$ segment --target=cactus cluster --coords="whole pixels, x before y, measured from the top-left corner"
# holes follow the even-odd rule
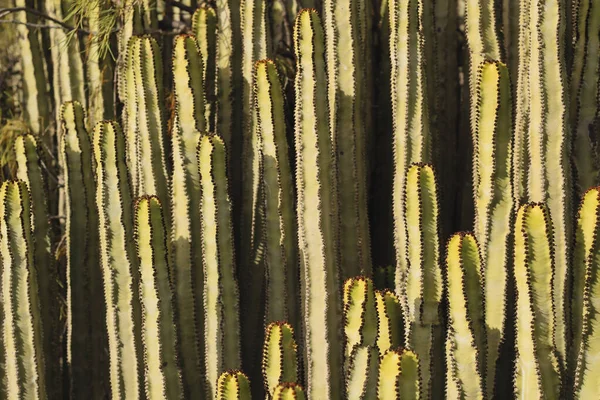
[[[17,170],[0,187],[0,399],[282,399],[600,399],[600,241],[600,2],[592,0],[516,0],[512,2],[457,0],[281,0],[153,1],[54,0],[33,13],[17,0],[13,13],[18,27],[22,62],[21,111],[30,129],[10,140]],[[32,25],[44,12],[63,25],[39,34]],[[102,27],[111,14],[118,29]],[[62,29],[71,25],[81,27],[71,35]],[[96,37],[108,31],[108,45]]]

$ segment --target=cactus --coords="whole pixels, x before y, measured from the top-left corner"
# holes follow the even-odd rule
[[[206,136],[201,137],[198,149],[198,157],[201,197],[199,202],[201,218],[201,241],[203,253],[204,287],[204,308],[205,330],[204,336],[206,377],[209,399],[216,391],[215,385],[219,376],[223,371],[240,367],[240,346],[238,288],[234,268],[235,263],[231,219],[231,207],[228,193],[226,152],[223,140],[217,136]]]
[[[517,291],[516,310],[516,343],[517,359],[515,365],[515,396],[527,398],[546,398],[559,399],[561,392],[561,371],[556,352],[556,324],[557,315],[552,283],[555,271],[553,248],[553,232],[548,209],[541,203],[528,203],[519,208],[515,225],[514,270]]]
[[[356,346],[374,346],[377,338],[378,330],[377,315],[374,290],[372,280],[362,277],[358,277],[347,280],[344,285],[343,295],[344,309],[344,331],[346,339],[346,346],[345,357],[349,362]]]
[[[325,399],[337,398],[342,390],[342,352],[338,347],[341,330],[338,273],[337,229],[338,225],[335,170],[327,110],[326,77],[324,53],[324,38],[320,18],[315,10],[305,9],[298,14],[294,34],[297,63],[296,88],[295,133],[297,157],[296,162],[296,177],[298,224],[298,236],[301,264],[302,300],[304,304],[305,339],[307,378],[307,396]]]
[[[7,398],[47,399],[47,378],[45,370],[45,356],[43,340],[43,329],[42,312],[39,291],[39,280],[36,266],[34,262],[34,251],[30,210],[30,196],[25,181],[8,181],[3,183],[0,189],[0,256],[2,267],[3,333],[3,338],[6,384],[5,393]]]
[[[265,341],[263,353],[262,368],[266,391],[269,395],[273,395],[278,385],[283,382],[296,382],[298,378],[297,353],[297,346],[294,337],[294,332],[292,328],[289,324],[280,322],[275,322],[268,325],[266,329]]]
[[[455,380],[460,392],[468,399],[484,398],[484,368],[485,348],[484,311],[481,306],[483,299],[482,271],[478,245],[474,236],[469,233],[460,233],[452,236],[448,243],[446,260],[447,268],[447,287],[449,311],[449,321],[450,327],[448,333],[452,347],[448,369],[452,368],[455,372]]]
[[[382,355],[379,365],[379,372],[377,392],[377,398],[381,400],[408,399],[419,399],[420,388],[421,382],[419,378],[419,362],[416,354],[407,350],[391,350]]]
[[[276,387],[273,396],[273,400],[306,400],[306,396],[304,391],[302,387],[295,383],[282,383]]]
[[[359,345],[353,348],[350,358],[346,381],[346,399],[357,399],[364,400],[377,398],[377,387],[379,363],[379,353],[377,347]]]
[[[400,301],[394,293],[388,290],[375,292],[375,297],[378,319],[377,346],[379,349],[380,354],[384,354],[388,350],[397,348],[404,342],[403,321]]]
[[[362,60],[360,30],[363,7],[358,5],[365,2],[350,0],[326,0],[323,5],[324,23],[326,37],[329,113],[332,144],[336,155],[339,198],[340,230],[344,232],[340,237],[340,252],[341,278],[345,279],[360,274],[370,275],[371,271],[369,228],[367,216],[366,185],[366,125],[363,102],[366,98],[365,90],[366,86]]]
[[[140,274],[139,287],[140,302],[142,307],[142,336],[145,370],[145,387],[147,399],[178,399],[183,397],[182,381],[177,358],[177,341],[174,317],[172,294],[170,284],[165,231],[161,204],[157,197],[151,196],[138,199],[135,208],[137,253],[139,261]]]
[[[239,371],[227,371],[219,376],[216,399],[219,400],[251,400],[250,383],[246,375]]]
[[[434,366],[431,356],[437,348],[441,348],[441,318],[439,310],[442,293],[442,275],[439,259],[439,234],[438,219],[439,209],[434,171],[432,166],[425,164],[413,164],[409,169],[406,176],[405,207],[407,239],[407,257],[409,268],[405,281],[407,312],[405,316],[407,346],[414,350],[419,358],[419,369],[422,397],[434,396],[438,387],[432,385],[432,377]],[[440,368],[437,362],[434,367]]]
[[[102,121],[95,126],[93,137],[93,145],[96,168],[95,174],[98,184],[96,190],[96,205],[99,215],[100,249],[105,295],[107,306],[106,320],[109,347],[111,392],[113,397],[138,397],[142,388],[140,328],[141,313],[138,298],[138,286],[137,260],[131,239],[133,235],[133,213],[131,209],[132,199],[127,179],[127,172],[125,164],[125,138],[118,124],[112,121]]]
[[[196,398],[200,397],[204,386],[197,376],[203,370],[202,366],[203,352],[199,344],[204,330],[203,301],[202,295],[204,283],[202,265],[201,236],[201,217],[199,205],[201,196],[197,149],[201,134],[206,129],[205,110],[205,97],[203,87],[202,60],[197,41],[191,36],[182,35],[175,38],[173,49],[173,66],[175,101],[175,110],[171,134],[172,140],[173,170],[171,182],[171,208],[172,216],[171,245],[173,261],[173,278],[178,314],[178,325],[181,345],[188,350],[181,354],[184,380],[189,396]]]

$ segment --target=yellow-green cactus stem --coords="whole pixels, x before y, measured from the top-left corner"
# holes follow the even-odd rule
[[[450,328],[448,334],[452,336],[451,342],[454,346],[451,355],[451,364],[447,367],[455,370],[455,379],[460,391],[468,399],[484,399],[484,376],[485,336],[483,287],[482,270],[478,244],[473,234],[469,233],[459,233],[452,236],[448,242],[446,259],[447,271],[447,286]]]
[[[219,376],[217,384],[216,400],[251,400],[251,393],[250,382],[247,376],[240,371],[233,370],[224,372]]]
[[[32,234],[29,193],[25,181],[5,181],[0,188],[0,258],[2,267],[3,339],[6,385],[5,392],[7,399],[27,399],[44,400],[48,398],[43,335],[42,307],[47,305],[40,302],[37,268],[34,259],[34,241]]]
[[[517,297],[516,302],[516,346],[517,358],[515,364],[515,398],[536,398],[559,399],[561,395],[561,372],[556,350],[556,316],[553,292],[554,288],[552,284],[555,276],[555,268],[553,246],[553,232],[549,212],[542,203],[528,203],[519,208],[515,225],[514,270]]]
[[[568,334],[564,321],[568,316],[568,308],[565,299],[569,299],[568,267],[570,256],[572,184],[571,180],[570,163],[571,134],[568,127],[567,84],[566,68],[564,62],[564,23],[566,3],[556,0],[544,0],[532,4],[528,15],[522,14],[523,20],[522,25],[529,28],[529,58],[523,60],[528,66],[528,93],[517,92],[517,96],[528,96],[529,106],[526,116],[527,120],[527,128],[524,132],[527,142],[527,164],[521,165],[515,173],[527,172],[527,201],[546,203],[553,222],[555,266],[553,282],[553,294],[556,317],[556,344],[561,364],[566,358],[566,342]]]
[[[269,395],[273,395],[277,386],[283,382],[296,382],[298,378],[297,353],[297,346],[294,337],[294,332],[292,328],[289,324],[282,322],[274,322],[267,325],[264,345],[262,365],[263,378],[266,390]]]
[[[323,9],[326,44],[330,130],[337,163],[337,182],[339,194],[340,231],[345,233],[339,237],[341,275],[341,279],[346,279],[360,274],[371,275],[371,264],[369,226],[367,212],[367,198],[365,134],[366,125],[364,115],[366,92],[364,71],[365,64],[362,60],[360,29],[361,25],[361,1],[351,0],[324,0]]]
[[[306,395],[303,388],[299,384],[295,383],[282,383],[275,388],[272,400],[306,400]]]
[[[497,61],[485,61],[480,65],[477,86],[477,99],[473,135],[474,152],[473,157],[473,184],[475,211],[474,232],[480,247],[482,268],[484,274],[485,322],[487,333],[487,361],[482,366],[487,378],[486,387],[489,397],[494,391],[497,359],[504,334],[507,282],[507,270],[509,263],[509,241],[511,233],[511,223],[514,212],[514,201],[512,181],[512,137],[511,92],[507,66]]]
[[[203,86],[203,61],[195,37],[187,35],[180,35],[175,38],[173,49],[173,77],[175,100],[175,110],[171,132],[173,169],[171,181],[171,247],[173,260],[172,271],[177,309],[178,325],[181,347],[186,350],[181,353],[182,371],[188,397],[197,398],[202,397],[204,382],[197,377],[203,375],[203,350],[200,344],[204,329],[203,302],[204,273],[202,268],[201,227],[200,200],[201,196],[197,152],[197,148],[202,132],[206,130],[205,109],[205,98]]]
[[[346,380],[346,398],[350,400],[373,400],[377,398],[377,387],[379,368],[379,352],[377,347],[371,346],[366,346],[358,345],[353,348],[352,353],[349,358]]]
[[[134,192],[135,195],[157,195],[165,209],[165,215],[170,216],[169,209],[169,189],[165,162],[164,139],[166,135],[166,122],[164,106],[165,102],[163,81],[162,60],[159,46],[155,39],[147,36],[136,36],[129,39],[135,43],[128,50],[133,52],[133,74],[136,88],[137,120],[137,143],[138,171],[137,188]],[[165,220],[167,229],[170,229],[170,217]]]
[[[294,32],[294,39],[297,59],[295,119],[296,178],[298,225],[298,239],[300,251],[303,312],[307,377],[307,396],[325,399],[334,399],[342,396],[342,361],[343,347],[339,345],[341,338],[341,300],[338,275],[339,271],[337,242],[338,228],[336,174],[335,158],[330,136],[327,102],[327,80],[324,54],[325,50],[324,36],[320,18],[314,9],[304,9],[298,14]]]
[[[270,190],[263,190],[265,229],[264,234],[266,274],[266,304],[265,321],[289,320],[295,327],[300,323],[298,305],[294,298],[293,293],[297,293],[299,284],[297,241],[297,233],[294,209],[294,188],[286,130],[286,124],[284,111],[285,101],[276,65],[272,60],[262,60],[257,62],[255,79],[256,91],[257,122],[262,144],[262,177],[264,186]]]
[[[429,392],[437,390],[432,381],[433,368],[440,368],[439,363],[434,363],[431,357],[435,349],[442,349],[441,322],[439,311],[443,282],[439,256],[439,213],[437,188],[434,171],[431,165],[418,163],[411,165],[406,176],[405,207],[407,242],[407,257],[409,268],[405,279],[406,307],[406,344],[419,356],[420,368],[421,395],[429,398]]]
[[[600,198],[600,188],[591,188],[585,195],[580,208],[577,228],[573,268],[575,276],[573,283],[573,299],[571,316],[574,336],[572,345],[573,359],[578,355],[576,367],[570,372],[574,377],[574,398],[579,399],[597,398],[600,394],[600,389],[598,385],[598,373],[600,366],[598,362],[600,329],[598,314],[598,307],[600,295],[600,281],[599,277],[600,265],[600,247],[598,241]],[[574,319],[578,319],[576,326]]]
[[[356,346],[374,346],[376,342],[378,331],[378,316],[376,308],[375,294],[372,280],[361,276],[348,279],[344,284],[343,292],[344,314],[344,330],[346,341],[346,346],[345,357],[348,362]]]
[[[118,79],[117,84],[117,88],[119,99],[127,105],[128,80],[133,78],[126,78],[129,62],[128,49],[130,45],[129,40],[134,35],[140,34],[143,30],[143,25],[141,15],[141,6],[137,0],[124,0],[120,15],[121,27],[117,33],[118,45],[118,57],[116,66]],[[124,120],[130,119],[127,108],[123,111]]]
[[[133,37],[129,41],[126,52],[121,54],[121,57],[127,59],[124,63],[121,80],[122,82],[122,92],[121,97],[124,102],[123,117],[124,128],[126,136],[126,160],[132,195],[135,196],[138,191],[140,176],[139,155],[138,125],[137,90],[135,76],[135,68],[134,64],[139,54],[140,41]]]
[[[391,350],[382,355],[379,364],[379,372],[377,388],[377,398],[380,400],[390,400],[403,399],[416,400],[420,398],[419,361],[416,354],[408,350]]]
[[[455,364],[453,354],[455,350],[453,337],[452,331],[450,326],[447,330],[445,345],[446,378],[445,393],[447,399],[456,399],[460,398],[461,394],[459,390],[459,385],[457,379],[456,362]]]
[[[209,3],[204,2],[196,11],[193,15],[192,20],[192,31],[198,42],[203,62],[203,77],[205,96],[205,116],[208,132],[214,132],[216,124],[216,91],[215,93],[216,81],[217,41],[217,13],[215,7]]]
[[[394,240],[396,255],[396,291],[402,298],[406,297],[406,287],[405,283],[408,272],[408,256],[407,251],[408,241],[405,221],[404,192],[406,184],[407,171],[413,162],[431,162],[431,138],[427,110],[423,47],[424,39],[420,28],[422,24],[422,16],[418,11],[421,7],[421,0],[411,0],[407,1],[389,0],[391,76],[392,110],[393,120],[393,150],[394,164],[392,197],[394,224]]]
[[[118,124],[112,121],[102,121],[96,125],[93,135],[93,145],[96,168],[96,177],[98,184],[96,190],[96,205],[99,215],[101,267],[103,272],[104,290],[107,308],[106,319],[109,347],[111,392],[113,398],[137,398],[141,396],[143,380],[142,373],[142,349],[140,341],[141,333],[141,316],[138,291],[139,274],[133,241],[133,220],[132,199],[129,189],[125,161],[125,138]]]
[[[389,350],[397,348],[404,343],[404,339],[402,311],[401,303],[396,294],[389,290],[375,291],[375,297],[378,320],[378,328],[376,345],[379,349],[380,354],[383,354]]]
[[[61,111],[62,129],[63,133],[60,146],[67,169],[65,173],[65,189],[67,204],[65,231],[67,252],[67,361],[71,378],[70,387],[72,397],[78,398],[85,397],[89,392],[102,393],[107,390],[107,377],[104,371],[108,366],[108,361],[104,353],[107,344],[106,331],[105,305],[100,264],[98,214],[95,200],[96,186],[94,178],[94,170],[91,138],[85,128],[85,113],[79,102],[68,102],[63,105]]]
[[[575,46],[573,68],[571,74],[570,115],[574,137],[573,161],[576,168],[577,183],[580,194],[598,183],[598,175],[600,167],[597,150],[591,140],[589,128],[596,117],[599,103],[598,90],[599,84],[600,50],[600,4],[596,1],[584,0],[578,2],[576,26],[577,40]]]
[[[201,217],[201,243],[203,255],[204,287],[203,287],[205,331],[204,330],[205,364],[208,398],[212,398],[216,392],[216,386],[219,375],[225,370],[239,368],[240,364],[240,336],[238,286],[235,274],[235,261],[230,202],[228,192],[226,149],[222,139],[215,135],[203,135],[198,146],[198,159],[201,196],[199,204]]]
[[[183,399],[183,391],[181,373],[177,353],[177,337],[174,316],[174,303],[170,283],[166,236],[161,204],[156,196],[146,196],[137,200],[135,207],[137,255],[138,255],[140,274],[139,289],[142,317],[142,333],[141,340],[143,345],[145,372],[145,386],[146,398],[150,400],[169,399]],[[186,352],[188,348],[183,348],[182,354]]]

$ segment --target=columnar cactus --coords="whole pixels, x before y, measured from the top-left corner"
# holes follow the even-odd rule
[[[220,375],[218,381],[217,385],[216,400],[251,400],[250,383],[246,375],[239,371],[231,371],[227,371]]]
[[[391,350],[382,355],[379,364],[379,372],[377,392],[377,398],[381,400],[407,399],[414,400],[419,399],[421,381],[419,378],[419,361],[416,354],[410,351]]]
[[[378,319],[377,336],[377,346],[382,355],[388,350],[397,348],[404,343],[403,321],[401,304],[397,296],[392,292],[388,290],[374,292],[375,296]]]
[[[344,285],[343,295],[344,309],[344,330],[346,341],[346,348],[345,355],[348,364],[356,346],[374,346],[377,338],[378,328],[375,294],[372,281],[370,279],[362,277],[358,277],[347,280]]]
[[[364,400],[377,398],[377,387],[379,368],[379,352],[377,347],[371,346],[362,346],[360,345],[353,348],[352,354],[350,355],[348,365],[349,365],[346,377],[346,398],[351,399]]]
[[[296,382],[298,378],[297,353],[297,346],[294,337],[294,332],[292,328],[289,324],[281,322],[273,322],[267,326],[266,330],[265,341],[263,352],[262,369],[266,392],[270,395],[273,395],[278,385],[284,382]]]
[[[7,398],[24,398],[44,400],[48,398],[43,339],[43,326],[37,269],[34,262],[34,241],[32,234],[29,191],[24,181],[6,181],[0,188],[0,257],[2,268],[2,289],[3,321],[4,371],[6,379],[5,394]]]
[[[273,400],[306,400],[306,395],[302,387],[295,383],[282,383],[276,387],[273,396]]]
[[[325,48],[323,31],[320,18],[315,10],[305,9],[299,13],[295,26],[294,37],[297,60],[295,127],[297,208],[298,216],[298,236],[301,264],[302,300],[304,304],[304,325],[307,377],[307,396],[328,399],[338,397],[342,390],[342,351],[338,346],[341,333],[341,301],[339,291],[339,272],[337,242],[338,228],[335,163],[329,128],[329,117],[327,113],[327,82],[324,53]]]

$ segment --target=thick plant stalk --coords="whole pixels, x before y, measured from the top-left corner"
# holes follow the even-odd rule
[[[18,39],[22,70],[22,96],[21,100],[23,115],[34,133],[41,135],[50,121],[50,106],[46,92],[46,80],[45,65],[43,53],[38,35],[36,31],[25,25],[27,23],[37,23],[38,21],[30,14],[23,12],[18,12],[15,19],[19,23],[16,27],[18,34]],[[14,7],[27,7],[26,0],[15,0]]]
[[[136,91],[135,99],[137,108],[136,117],[137,132],[135,136],[137,143],[134,147],[137,149],[137,163],[138,167],[137,188],[134,188],[134,195],[156,195],[165,208],[165,215],[171,215],[167,206],[169,202],[169,190],[165,160],[165,153],[163,140],[166,133],[166,124],[164,104],[162,61],[158,44],[153,38],[146,36],[134,36],[130,40],[129,55],[132,59],[133,75]],[[166,218],[166,228],[170,229],[170,220]]]
[[[405,284],[408,265],[407,250],[408,240],[405,225],[404,193],[406,176],[410,165],[415,162],[429,162],[431,158],[431,139],[427,109],[423,46],[426,39],[420,29],[423,23],[419,10],[422,10],[421,0],[411,0],[407,1],[389,0],[391,76],[392,110],[393,120],[393,155],[394,161],[393,190],[394,241],[396,253],[396,291],[402,299],[407,298]],[[407,301],[403,301],[405,307]]]
[[[273,396],[273,400],[306,400],[306,395],[303,389],[299,384],[293,383],[282,383],[276,387]]]
[[[226,150],[222,139],[214,135],[204,135],[200,140],[198,151],[201,196],[199,204],[201,217],[201,241],[203,253],[203,268],[205,280],[204,289],[204,308],[205,330],[204,334],[205,362],[208,398],[213,398],[217,390],[216,386],[219,376],[223,371],[240,367],[240,337],[238,287],[235,275],[235,263],[230,201],[228,191]]]
[[[113,105],[114,89],[113,81],[115,64],[109,52],[105,54],[101,54],[100,46],[93,33],[88,39],[87,57],[86,62],[88,82],[87,86],[88,94],[88,120],[88,126],[92,127],[98,122],[104,119],[111,119],[115,117]],[[106,0],[99,0],[91,3],[91,7],[89,19],[89,27],[91,32],[98,32],[102,14],[109,10],[110,2]]]
[[[336,176],[335,162],[329,128],[329,117],[327,113],[327,82],[324,54],[325,47],[321,20],[315,10],[305,9],[298,14],[295,27],[294,38],[297,60],[295,119],[297,207],[298,219],[298,237],[300,250],[302,293],[307,376],[307,396],[325,399],[335,399],[342,395],[342,359],[343,349],[339,347],[341,336],[341,300],[339,290],[339,270],[337,245],[338,227]]]
[[[330,129],[333,147],[336,154],[339,197],[340,229],[344,234],[340,236],[340,252],[341,278],[346,279],[360,274],[371,275],[371,265],[369,227],[367,212],[366,151],[366,124],[364,111],[367,98],[362,49],[361,30],[364,7],[360,1],[352,0],[325,0],[323,6],[327,62]]]
[[[276,65],[272,60],[263,60],[256,63],[255,89],[258,129],[261,137],[262,149],[262,173],[263,185],[270,189],[262,191],[263,196],[265,220],[264,242],[266,246],[265,253],[266,277],[266,304],[265,321],[289,320],[295,326],[299,326],[300,321],[297,302],[293,299],[298,290],[299,282],[298,266],[297,233],[294,210],[294,188],[286,130],[286,124],[284,111],[285,101]]]
[[[574,264],[573,297],[571,317],[574,337],[572,345],[573,355],[573,361],[577,363],[575,368],[570,372],[574,377],[575,399],[595,398],[600,396],[600,391],[598,385],[598,372],[600,367],[598,363],[598,348],[600,328],[598,317],[598,299],[600,295],[600,281],[598,272],[600,271],[600,247],[598,241],[598,231],[600,227],[599,215],[600,207],[600,188],[596,187],[587,191],[584,196],[579,213],[574,254]]]
[[[404,342],[403,322],[401,305],[397,296],[392,292],[387,290],[375,292],[375,297],[378,319],[377,344],[380,354],[385,354],[388,350],[400,347]]]
[[[131,78],[126,78],[129,67],[129,53],[128,49],[130,45],[129,41],[131,37],[142,33],[143,29],[143,25],[141,15],[141,8],[138,1],[134,0],[124,0],[120,15],[121,23],[121,28],[117,34],[118,46],[118,52],[119,56],[116,62],[117,74],[118,79],[117,84],[118,97],[126,106],[124,110],[124,126],[128,125],[127,121],[131,118],[136,118],[130,116],[130,109],[127,105],[130,100],[134,104],[135,95],[133,91],[129,97],[131,99],[127,101],[130,90],[127,87]]]
[[[581,193],[598,183],[598,177],[600,166],[597,150],[590,134],[590,126],[594,121],[598,110],[599,102],[598,92],[600,72],[600,5],[597,1],[581,0],[578,5],[578,11],[576,25],[577,41],[575,45],[573,65],[571,74],[570,113],[571,121],[574,137],[574,147],[572,156],[576,170],[578,192]]]
[[[204,2],[196,11],[193,15],[192,20],[192,31],[198,42],[203,62],[203,77],[205,96],[205,118],[207,126],[206,132],[215,132],[216,120],[216,72],[217,50],[217,14],[214,6],[208,3]]]
[[[77,102],[68,102],[63,105],[61,111],[62,129],[63,133],[60,145],[60,151],[67,167],[65,171],[65,188],[67,208],[65,228],[67,256],[67,362],[69,366],[71,395],[74,399],[84,397],[90,393],[99,394],[107,390],[107,377],[103,372],[107,367],[107,361],[104,355],[106,344],[106,331],[105,306],[100,265],[98,214],[95,201],[96,185],[94,178],[94,171],[91,139],[85,128],[85,115],[82,106]]]
[[[564,321],[568,316],[568,308],[565,299],[569,299],[568,262],[570,258],[571,213],[570,149],[571,137],[568,126],[568,114],[566,86],[567,79],[564,61],[564,18],[566,3],[555,0],[545,0],[537,2],[532,2],[527,21],[525,13],[522,24],[530,35],[529,57],[522,61],[528,64],[529,89],[527,93],[518,92],[517,96],[528,96],[529,104],[526,116],[528,122],[527,127],[523,132],[527,140],[527,165],[521,165],[514,173],[519,174],[527,170],[527,201],[546,202],[554,226],[554,241],[555,267],[553,283],[553,291],[556,319],[556,342],[561,364],[566,358],[566,342],[568,334]]]
[[[377,387],[379,368],[379,352],[377,347],[359,345],[354,348],[350,357],[349,366],[346,381],[346,398],[353,400],[377,399]]]
[[[118,124],[112,121],[104,121],[97,124],[94,130],[93,142],[97,184],[96,193],[96,205],[99,215],[100,249],[104,286],[104,291],[107,304],[106,322],[109,346],[111,391],[113,399],[127,397],[138,398],[142,389],[142,362],[140,336],[141,320],[138,291],[139,274],[133,242],[129,238],[133,238],[133,221],[132,202],[127,179],[127,171],[125,163],[125,138]]]
[[[171,207],[172,215],[171,246],[173,261],[173,278],[178,317],[178,325],[181,347],[186,350],[181,353],[182,370],[187,396],[194,398],[201,398],[205,384],[197,375],[203,376],[203,350],[200,344],[204,329],[203,302],[204,273],[202,267],[201,226],[200,201],[201,195],[197,153],[197,147],[202,133],[207,128],[205,117],[205,98],[203,86],[203,61],[194,36],[180,35],[174,40],[173,59],[173,76],[175,99],[175,111],[172,128],[172,147],[173,171],[171,183]]]
[[[250,400],[251,396],[250,383],[248,377],[240,371],[233,370],[231,371],[227,371],[221,374],[218,379],[216,397],[217,400]]]
[[[515,397],[556,399],[561,398],[561,372],[556,353],[556,317],[552,282],[555,270],[553,246],[553,234],[549,212],[542,203],[530,203],[519,207],[515,227],[514,270],[517,296],[516,305],[516,345],[517,359],[515,363]]]
[[[149,196],[140,198],[135,205],[137,254],[139,261],[140,274],[139,291],[142,315],[142,336],[145,370],[145,382],[146,398],[150,400],[169,399],[183,399],[183,388],[177,353],[177,337],[174,316],[174,304],[170,284],[169,270],[165,230],[161,204],[157,197]]]
[[[375,295],[372,281],[364,277],[350,278],[345,282],[343,291],[344,313],[344,330],[346,341],[346,345],[345,356],[348,363],[350,360],[356,346],[374,346],[376,342],[378,330],[378,325]]]
[[[482,272],[478,243],[471,233],[459,233],[452,236],[448,243],[446,260],[447,270],[447,287],[449,310],[449,320],[450,326],[448,334],[453,345],[453,350],[450,355],[452,363],[447,367],[455,370],[455,379],[460,391],[467,399],[484,399],[484,378],[485,340],[484,309],[482,305],[483,301]]]
[[[420,388],[421,382],[419,378],[419,362],[416,354],[411,351],[406,350],[402,351],[396,350],[390,350],[381,357],[379,365],[379,373],[377,391],[377,398],[380,400],[389,400],[404,399],[415,400],[419,399]]]
[[[277,386],[281,383],[286,382],[296,382],[298,378],[297,353],[297,346],[294,337],[294,332],[292,328],[289,324],[281,322],[273,322],[267,326],[266,330],[265,341],[263,352],[262,366],[263,378],[265,384],[265,388],[269,396],[273,396]]]
[[[487,347],[486,360],[480,371],[485,371],[487,395],[492,396],[494,392],[497,359],[504,336],[506,312],[507,272],[510,258],[509,253],[512,217],[514,213],[514,202],[512,180],[512,127],[510,82],[507,67],[498,61],[485,61],[479,67],[478,81],[476,83],[477,97],[473,136],[473,184],[475,211],[474,232],[479,245],[484,276],[485,319]]]
[[[439,210],[435,177],[433,167],[426,164],[413,164],[408,171],[406,178],[405,205],[407,240],[407,256],[409,269],[405,280],[407,309],[406,319],[406,344],[419,356],[421,392],[422,397],[436,396],[433,392],[438,388],[434,386],[432,378],[434,366],[439,369],[439,364],[433,362],[431,356],[438,349],[442,348],[441,318],[439,312],[443,283],[439,257]]]
[[[6,397],[12,399],[38,399],[43,400],[48,398],[47,385],[47,377],[45,371],[45,355],[43,343],[43,326],[37,269],[35,265],[30,209],[30,200],[26,182],[20,181],[6,181],[0,189],[0,257],[2,268],[3,334],[4,357],[5,363],[4,370],[6,382]]]

